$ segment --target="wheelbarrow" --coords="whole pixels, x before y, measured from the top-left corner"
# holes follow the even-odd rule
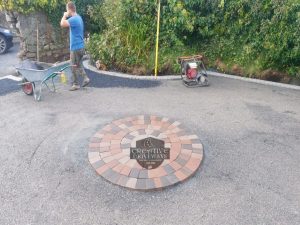
[[[54,92],[56,91],[56,88],[54,80],[57,76],[61,76],[62,80],[66,80],[66,73],[70,74],[70,67],[75,66],[70,64],[69,62],[58,63],[52,64],[42,62],[30,61],[26,60],[20,65],[16,67],[17,72],[22,76],[22,83],[18,85],[22,87],[23,92],[27,95],[33,95],[36,101],[40,101],[41,99],[43,87],[46,86],[49,91]],[[51,88],[48,84],[48,82],[51,82]]]

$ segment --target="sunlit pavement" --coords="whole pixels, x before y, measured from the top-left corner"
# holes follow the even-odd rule
[[[0,157],[1,161],[0,190],[1,201],[0,212],[0,224],[131,224],[181,224],[298,224],[300,220],[300,179],[300,150],[300,92],[293,90],[214,77],[210,78],[210,87],[189,89],[183,86],[180,81],[140,81],[96,75],[89,72],[92,82],[91,87],[74,92],[69,92],[66,86],[60,86],[57,93],[45,92],[41,102],[35,102],[32,96],[27,96],[17,89],[7,91],[0,96]],[[132,191],[113,185],[97,175],[89,163],[87,154],[89,139],[94,133],[113,120],[142,114],[155,115],[180,121],[192,132],[197,135],[204,146],[204,159],[196,175],[184,183],[156,192],[142,192]]]

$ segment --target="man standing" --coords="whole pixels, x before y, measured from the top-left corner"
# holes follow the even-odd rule
[[[76,13],[76,5],[72,2],[68,2],[66,6],[67,12],[65,12],[62,18],[60,23],[61,27],[70,29],[70,57],[71,65],[76,65],[76,67],[72,67],[72,86],[69,91],[74,91],[80,89],[78,81],[78,74],[82,75],[84,79],[82,84],[82,88],[88,85],[90,81],[86,74],[83,66],[84,46],[84,26],[82,18]]]

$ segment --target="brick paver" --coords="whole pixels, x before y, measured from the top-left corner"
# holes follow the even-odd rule
[[[186,130],[180,122],[164,117],[141,115],[116,120],[105,126],[90,139],[88,156],[91,164],[98,174],[107,180],[117,185],[136,190],[141,190],[145,191],[152,190],[158,190],[184,181],[195,173],[199,167],[203,158],[203,147],[197,135],[191,134]],[[135,159],[130,159],[130,147],[136,147],[136,141],[146,137],[152,137],[165,141],[165,147],[170,148],[170,159],[167,160],[157,168],[149,170],[142,168]]]

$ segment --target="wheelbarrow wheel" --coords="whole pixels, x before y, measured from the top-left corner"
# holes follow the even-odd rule
[[[26,83],[28,84],[23,84],[22,87],[23,92],[27,95],[33,95],[34,86],[33,88],[34,83]],[[25,77],[22,81],[22,83],[24,83],[28,82],[28,81]]]

